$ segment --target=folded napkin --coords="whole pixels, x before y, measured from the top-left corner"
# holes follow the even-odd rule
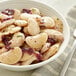
[[[76,49],[74,53],[69,66],[65,74],[65,76],[76,76]],[[71,8],[70,12],[68,14],[67,18],[69,20],[69,22],[72,22],[70,23],[71,26],[70,26],[72,30],[71,32],[73,32],[74,29],[76,29],[76,6],[74,6],[73,8]],[[74,27],[72,28],[72,27]],[[73,28],[75,28],[73,29]]]
[[[39,68],[33,72],[31,76],[59,76],[59,75],[61,71],[67,56],[69,52],[72,45],[74,39],[73,36],[73,32],[76,27],[76,6],[75,6],[72,8],[71,9],[67,14],[67,17],[66,18],[68,23],[70,27],[71,32],[71,36],[70,41],[67,47],[64,52],[63,52],[61,56],[60,56],[55,60],[44,66],[40,68]],[[69,67],[66,73],[66,76],[76,76],[76,63],[75,65],[76,61],[76,58],[75,60],[76,56],[76,52],[73,57],[72,62],[71,62]]]

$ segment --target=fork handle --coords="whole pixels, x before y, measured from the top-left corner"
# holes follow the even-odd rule
[[[69,66],[71,60],[76,48],[76,39],[73,43],[73,44],[68,56],[67,57],[64,65],[62,70],[60,74],[60,76],[65,76],[65,74]]]

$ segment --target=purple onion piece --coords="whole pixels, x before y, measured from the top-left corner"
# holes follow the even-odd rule
[[[23,13],[27,13],[31,14],[31,10],[27,9],[22,9],[21,13],[22,12]]]
[[[54,45],[57,41],[56,40],[52,38],[48,38],[47,42],[48,42],[52,45]]]
[[[9,16],[12,15],[14,15],[14,10],[12,9],[6,9],[1,12],[2,13]]]
[[[21,47],[23,53],[27,53],[26,52],[31,55],[32,53],[33,55],[34,51],[32,48],[27,48]]]

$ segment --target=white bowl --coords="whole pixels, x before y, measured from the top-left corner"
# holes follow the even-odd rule
[[[10,1],[5,1],[0,3],[0,10],[2,10],[8,8],[19,8],[17,9],[28,8],[35,7],[39,8],[41,12],[45,15],[52,16],[56,16],[62,20],[64,27],[64,32],[63,30],[64,37],[64,41],[61,46],[58,52],[53,56],[47,60],[36,64],[31,65],[19,66],[9,65],[1,63],[0,62],[0,67],[3,68],[10,70],[17,71],[25,71],[34,69],[42,66],[52,61],[62,54],[62,53],[65,49],[68,44],[70,37],[70,32],[69,27],[65,19],[56,9],[51,6],[46,5],[48,4],[43,4],[39,2],[32,1],[28,0],[12,0]]]

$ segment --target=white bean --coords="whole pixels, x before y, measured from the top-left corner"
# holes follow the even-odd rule
[[[20,17],[23,21],[24,20],[28,21],[29,18],[33,18],[37,20],[37,21],[41,19],[41,16],[40,16],[36,14],[32,14],[22,13]]]
[[[41,23],[40,26],[44,26],[48,28],[52,28],[55,27],[55,23],[53,19],[50,17],[44,16],[46,17],[42,17],[41,19]]]
[[[1,30],[2,33],[5,34],[13,34],[20,31],[21,29],[21,27],[13,25],[11,25]]]
[[[24,32],[24,33],[28,35],[29,34],[28,29],[28,25],[26,28],[25,26],[23,30]]]
[[[16,20],[15,23],[17,26],[27,26],[27,21],[23,20]]]
[[[23,56],[20,61],[26,61],[30,59],[33,55],[34,54],[31,55],[26,52],[26,53],[23,54]]]
[[[20,20],[20,14],[21,14],[20,10],[16,9],[14,9],[14,19],[18,20],[19,18]]]
[[[39,9],[35,8],[31,8],[30,11],[31,9],[32,14],[36,14],[40,15],[40,13]]]
[[[49,48],[50,47],[50,43],[45,43],[41,50],[41,54],[42,53],[46,52]]]
[[[8,16],[4,14],[0,13],[0,18],[1,20],[4,19],[8,18]]]
[[[10,47],[17,47],[21,46],[24,42],[25,37],[23,33],[17,32],[19,33],[15,33],[13,37],[10,41],[11,45],[10,43]]]
[[[37,35],[40,31],[39,25],[38,24],[35,19],[31,18],[28,20],[28,31],[30,35]]]
[[[43,33],[39,34],[35,36],[30,36],[26,37],[25,42],[26,40],[26,42],[31,48],[35,48],[38,49],[42,47],[46,42],[48,38],[48,35],[46,33]]]
[[[47,33],[49,37],[49,38],[53,38],[61,42],[63,42],[64,38],[62,33],[56,30],[50,29],[46,29],[42,31],[46,33]]]
[[[3,53],[7,52],[7,50],[4,46],[1,50],[0,48],[0,55]]]
[[[47,60],[48,58],[52,56],[58,51],[60,44],[61,43],[57,43],[55,44],[49,48],[49,50],[44,53],[43,56],[43,60]]]
[[[22,65],[28,65],[32,63],[34,61],[38,59],[34,56],[33,56],[28,60],[23,62]]]
[[[4,22],[0,24],[0,30],[14,23],[15,19],[9,19],[11,20],[4,21]]]
[[[20,48],[18,47],[13,47],[15,48],[10,50],[6,52],[5,52],[0,55],[0,62],[7,64],[14,64],[18,62],[21,58],[22,56],[22,52]]]

